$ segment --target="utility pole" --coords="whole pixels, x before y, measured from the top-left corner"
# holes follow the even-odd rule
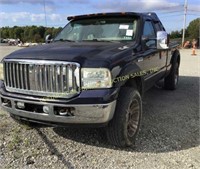
[[[47,22],[46,9],[46,5],[45,0],[43,0],[44,8],[45,20],[45,27],[47,27]]]
[[[185,0],[184,9],[184,19],[183,28],[182,41],[182,47],[184,45],[185,37],[186,21],[187,11],[188,4],[188,0]]]
[[[199,50],[200,48],[200,20],[199,22]]]

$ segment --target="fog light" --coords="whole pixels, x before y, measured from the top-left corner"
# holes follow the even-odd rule
[[[17,107],[20,109],[24,109],[25,107],[25,103],[23,102],[17,102]]]
[[[50,110],[51,109],[47,106],[43,106],[43,112],[48,114]]]
[[[64,108],[60,110],[59,113],[60,116],[67,116],[68,114],[68,110],[65,108]]]

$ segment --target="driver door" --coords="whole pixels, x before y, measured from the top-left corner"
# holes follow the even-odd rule
[[[144,24],[143,31],[143,37],[145,37],[148,39],[145,44],[145,50],[143,50],[142,57],[143,55],[142,69],[148,72],[144,77],[145,85],[145,89],[147,89],[151,88],[158,79],[159,69],[159,65],[160,53],[157,49],[156,46],[156,32],[153,25],[152,21],[148,20],[146,20]]]

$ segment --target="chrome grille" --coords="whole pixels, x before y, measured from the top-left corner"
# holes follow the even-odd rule
[[[12,92],[44,96],[59,97],[68,98],[72,97],[80,93],[80,66],[78,63],[68,62],[47,61],[31,60],[12,60],[6,59],[8,60],[4,60],[4,73],[6,90]]]

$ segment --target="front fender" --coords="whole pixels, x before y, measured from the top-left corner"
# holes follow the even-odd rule
[[[144,80],[143,81],[143,76],[144,76],[146,72],[142,70],[137,66],[139,65],[134,64],[130,64],[126,66],[125,66],[116,77],[113,78],[112,81],[114,87],[119,87],[123,86],[129,81],[137,78],[141,79],[142,83]]]

